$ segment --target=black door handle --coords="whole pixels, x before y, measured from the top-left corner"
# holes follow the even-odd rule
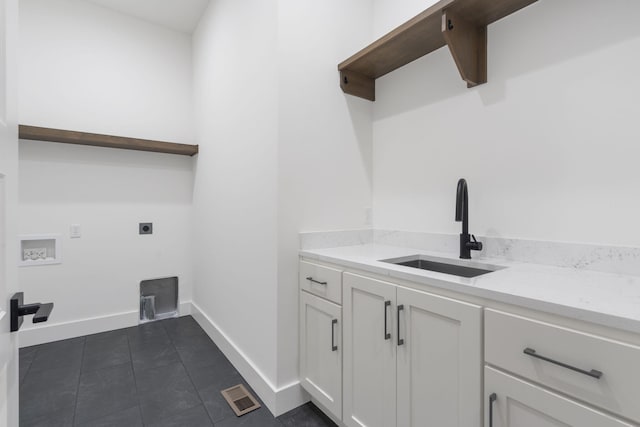
[[[404,344],[404,339],[400,339],[400,312],[404,310],[404,306],[402,305],[398,305],[397,308],[397,345],[400,346]]]
[[[11,297],[10,304],[11,317],[10,326],[10,331],[13,332],[18,331],[23,322],[23,316],[34,314],[33,323],[39,323],[47,321],[53,308],[54,304],[50,303],[41,304],[43,303],[24,304],[24,292],[18,292]]]
[[[594,369],[587,371],[555,360],[541,355],[537,354],[535,350],[531,348],[524,348],[523,353],[535,358],[566,368],[580,373],[597,379],[601,378],[603,374],[602,372]]]
[[[489,427],[493,427],[493,405],[496,400],[497,400],[497,396],[496,393],[492,393],[489,397]]]
[[[388,312],[387,308],[391,305],[391,301],[385,301],[384,304],[384,339],[387,340],[391,338],[391,334],[388,331],[388,325],[387,312]]]

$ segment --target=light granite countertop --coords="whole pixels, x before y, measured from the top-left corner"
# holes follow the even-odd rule
[[[461,262],[454,254],[375,244],[316,249],[304,249],[300,251],[300,256],[310,260],[316,260],[374,273],[381,275],[450,290],[463,294],[471,295],[615,328],[640,334],[640,277],[617,274],[493,259],[472,260],[472,266],[494,265],[506,268],[473,278],[466,278],[382,262],[382,260],[419,254]]]

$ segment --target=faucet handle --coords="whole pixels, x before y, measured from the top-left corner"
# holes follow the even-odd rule
[[[476,239],[475,235],[472,234],[471,237],[473,241],[472,244],[470,241],[470,249],[472,250],[476,250],[480,251],[483,249],[483,245],[482,242],[478,242]]]

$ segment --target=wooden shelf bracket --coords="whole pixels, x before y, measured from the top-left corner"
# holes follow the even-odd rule
[[[477,25],[450,11],[444,11],[442,15],[442,33],[456,64],[462,79],[466,81],[468,89],[487,82],[487,25]]]
[[[340,86],[344,93],[363,98],[371,101],[375,101],[375,79],[371,78],[350,70],[340,70]]]

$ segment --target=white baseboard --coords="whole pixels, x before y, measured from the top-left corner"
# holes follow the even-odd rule
[[[192,303],[193,302],[189,301],[188,302],[184,302],[180,303],[179,308],[179,316],[182,316],[191,315],[192,311]]]
[[[26,320],[20,332],[18,333],[19,348],[87,335],[135,326],[139,323],[139,315],[138,311],[130,311],[109,315],[52,324],[41,324],[31,327],[24,327],[27,325]],[[180,316],[191,315],[191,302],[180,303],[179,312]]]
[[[192,302],[191,314],[200,325],[221,350],[233,365],[258,395],[275,417],[279,416],[309,401],[309,397],[305,392],[298,381],[279,388],[275,387],[254,364],[234,343],[196,304]]]
[[[48,325],[44,324],[28,328],[24,328],[26,322],[20,330],[18,339],[20,348],[24,347],[56,341],[128,327],[137,325],[139,314],[137,311],[131,311],[110,315],[53,324]]]

